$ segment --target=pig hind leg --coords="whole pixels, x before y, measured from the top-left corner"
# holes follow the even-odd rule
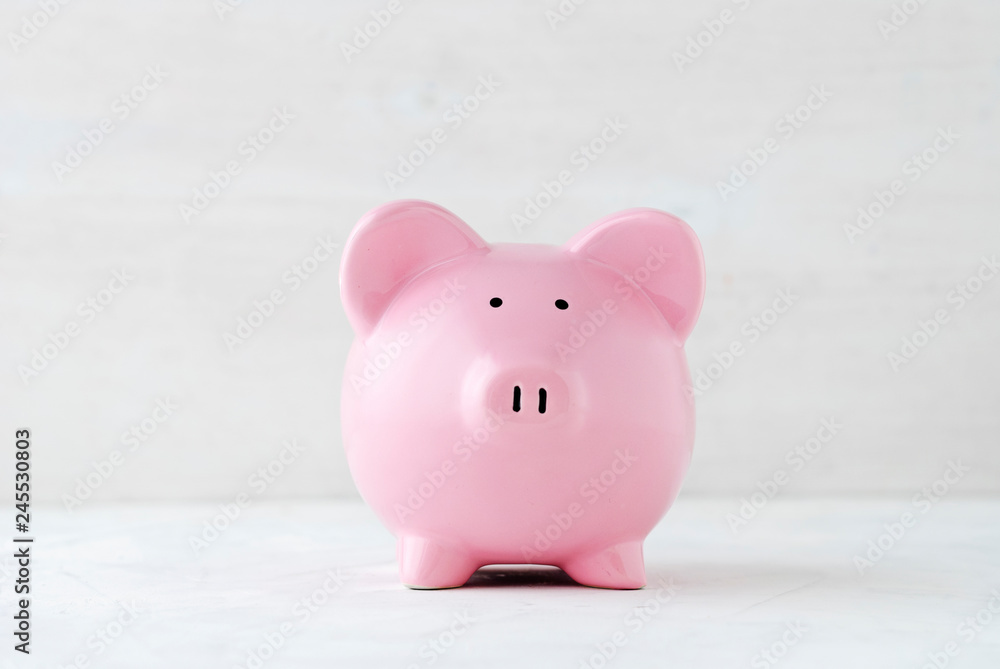
[[[559,566],[577,583],[588,586],[615,589],[637,589],[643,587],[646,583],[641,540],[620,543],[595,553],[584,554],[566,561]]]
[[[397,547],[401,581],[408,587],[414,589],[437,589],[458,587],[464,585],[480,565],[472,561],[461,549],[421,537],[413,536],[404,536],[399,538]]]

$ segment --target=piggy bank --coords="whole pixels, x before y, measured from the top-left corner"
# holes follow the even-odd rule
[[[677,496],[692,453],[694,414],[683,344],[695,324],[704,296],[704,267],[700,244],[690,227],[672,215],[652,209],[630,209],[601,219],[561,246],[510,243],[489,244],[458,217],[435,204],[414,200],[393,202],[370,211],[358,222],[345,246],[340,275],[343,306],[356,335],[346,363],[342,394],[343,440],[351,473],[361,495],[396,537],[401,580],[407,587],[429,589],[462,586],[480,566],[495,564],[557,565],[580,585],[631,590],[645,585],[642,542]]]

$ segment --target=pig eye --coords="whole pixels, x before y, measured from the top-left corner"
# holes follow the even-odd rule
[[[562,299],[559,299],[555,301],[555,305],[558,309],[563,310],[568,309],[568,302]]]
[[[490,305],[495,308],[497,308],[501,306],[503,302],[502,302],[501,298],[497,297],[495,297],[490,300]]]

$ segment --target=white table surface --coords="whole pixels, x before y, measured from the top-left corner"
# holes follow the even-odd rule
[[[396,575],[394,540],[360,502],[254,503],[197,558],[187,541],[218,508],[212,505],[146,506],[88,504],[71,514],[57,508],[38,508],[34,514],[32,655],[0,651],[3,667],[126,667],[133,669],[224,667],[600,667],[924,667],[951,642],[958,651],[948,667],[1000,667],[1000,500],[947,498],[923,513],[904,499],[774,499],[737,535],[728,527],[725,514],[738,510],[739,500],[683,496],[646,542],[647,589],[627,592],[579,587],[554,568],[481,569],[465,588],[442,591],[412,591],[401,586]],[[860,576],[852,560],[908,509],[918,520],[875,565]],[[288,621],[294,626],[273,657],[259,664],[248,656]],[[11,628],[13,562],[8,551],[0,576],[5,626]],[[323,590],[324,581],[336,592],[305,621],[295,613],[296,602]],[[115,621],[123,603],[136,609],[136,619],[120,629]],[[609,648],[619,632],[613,661],[602,665],[599,647]],[[771,647],[780,654],[786,641],[787,653],[771,662],[760,653]],[[657,583],[672,580],[677,592],[671,597]],[[327,578],[330,569],[346,580],[338,588]],[[119,635],[102,648],[97,633]],[[973,638],[965,618],[979,614]],[[645,621],[634,608],[645,606]],[[652,605],[658,594],[668,601]]]

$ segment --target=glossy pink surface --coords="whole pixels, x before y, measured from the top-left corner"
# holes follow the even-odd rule
[[[675,499],[690,460],[694,431],[694,415],[683,343],[696,322],[705,290],[701,248],[692,230],[679,219],[654,209],[630,209],[599,220],[561,247],[523,244],[488,244],[452,213],[424,201],[398,201],[373,209],[359,221],[346,245],[341,270],[342,300],[357,337],[347,360],[342,397],[343,437],[352,474],[363,497],[398,538],[401,579],[409,587],[434,588],[461,586],[478,567],[488,564],[529,563],[559,566],[582,585],[635,589],[645,584],[641,543]]]

